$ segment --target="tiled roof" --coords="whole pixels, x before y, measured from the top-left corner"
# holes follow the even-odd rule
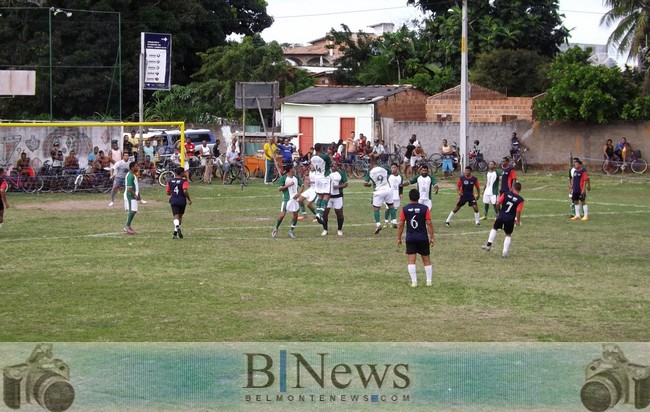
[[[331,86],[327,87],[319,86],[313,86],[296,93],[283,99],[282,103],[311,104],[367,104],[414,88],[408,85],[386,85],[382,86]]]

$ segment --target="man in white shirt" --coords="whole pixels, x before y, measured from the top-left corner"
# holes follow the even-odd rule
[[[373,153],[370,158],[369,170],[364,178],[364,186],[369,187],[374,185],[374,188],[372,202],[374,212],[373,213],[376,227],[374,233],[378,234],[382,229],[379,210],[383,203],[387,204],[391,218],[396,220],[396,213],[393,204],[393,193],[388,181],[388,171],[384,168],[377,165],[377,156]]]
[[[226,174],[230,173],[231,165],[234,164],[239,156],[239,154],[237,151],[236,142],[232,141],[230,146],[226,151],[224,167],[224,171],[222,174],[222,182],[225,183],[225,178]]]

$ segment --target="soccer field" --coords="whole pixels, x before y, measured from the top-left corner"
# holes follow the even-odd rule
[[[171,212],[162,187],[143,188],[144,204],[132,222],[137,234],[130,237],[122,232],[126,214],[120,206],[108,207],[108,194],[7,194],[11,208],[5,211],[5,225],[0,231],[0,270],[1,276],[0,341],[546,341],[647,341],[650,334],[650,257],[650,180],[642,178],[614,178],[591,175],[592,189],[587,196],[591,219],[586,222],[568,220],[569,204],[565,172],[552,175],[530,173],[520,175],[525,201],[521,227],[514,231],[509,260],[500,258],[504,235],[500,231],[491,253],[483,250],[493,218],[474,227],[472,210],[463,206],[448,229],[443,223],[458,198],[451,181],[442,181],[440,193],[433,198],[433,222],[437,240],[432,252],[434,287],[410,288],[404,249],[396,246],[396,229],[387,228],[374,236],[370,191],[354,178],[345,193],[345,236],[338,238],[333,217],[328,237],[321,237],[321,227],[310,220],[299,221],[295,241],[287,237],[290,220],[286,217],[275,240],[270,236],[282,199],[276,187],[253,180],[249,187],[194,184],[189,188],[194,204],[188,207],[183,224],[185,239],[172,240]],[[419,284],[424,285],[424,271],[418,259]]]

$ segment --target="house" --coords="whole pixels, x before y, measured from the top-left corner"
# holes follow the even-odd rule
[[[524,120],[533,121],[533,97],[510,97],[506,95],[479,85],[470,83],[468,87],[468,122],[506,122],[516,120]],[[435,122],[460,122],[460,117],[460,85],[429,97],[426,103],[426,121]]]
[[[300,133],[299,146],[304,153],[315,143],[329,143],[347,138],[352,130],[358,135],[362,133],[370,139],[383,138],[382,132],[388,123],[399,121],[426,121],[426,100],[429,95],[409,85],[385,85],[381,86],[312,86],[281,100],[282,133]]]

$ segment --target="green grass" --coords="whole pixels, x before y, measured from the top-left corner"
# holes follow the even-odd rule
[[[444,181],[440,193],[434,197],[433,217],[437,243],[433,249],[434,287],[410,288],[404,249],[396,246],[396,229],[389,228],[374,236],[369,190],[353,179],[345,199],[345,236],[337,239],[335,227],[325,239],[320,236],[321,228],[309,220],[299,221],[296,240],[287,239],[289,220],[285,219],[277,239],[269,237],[279,210],[280,196],[275,188],[253,181],[250,187],[193,184],[190,189],[194,204],[188,207],[184,222],[185,240],[171,240],[171,214],[164,191],[159,187],[142,190],[149,204],[142,206],[132,225],[138,233],[130,237],[121,232],[126,215],[120,206],[109,208],[107,194],[7,194],[12,207],[5,212],[5,225],[0,231],[0,341],[620,341],[647,341],[650,331],[650,258],[650,181],[642,179],[618,180],[593,175],[589,201],[591,218],[588,223],[568,220],[569,205],[564,172],[551,176],[530,173],[521,177],[525,204],[522,226],[514,232],[509,260],[500,258],[504,235],[500,231],[492,252],[481,251],[491,226],[491,219],[474,228],[471,210],[463,207],[449,229],[442,224],[457,199],[449,181]],[[421,262],[417,261],[420,283],[424,284]]]

